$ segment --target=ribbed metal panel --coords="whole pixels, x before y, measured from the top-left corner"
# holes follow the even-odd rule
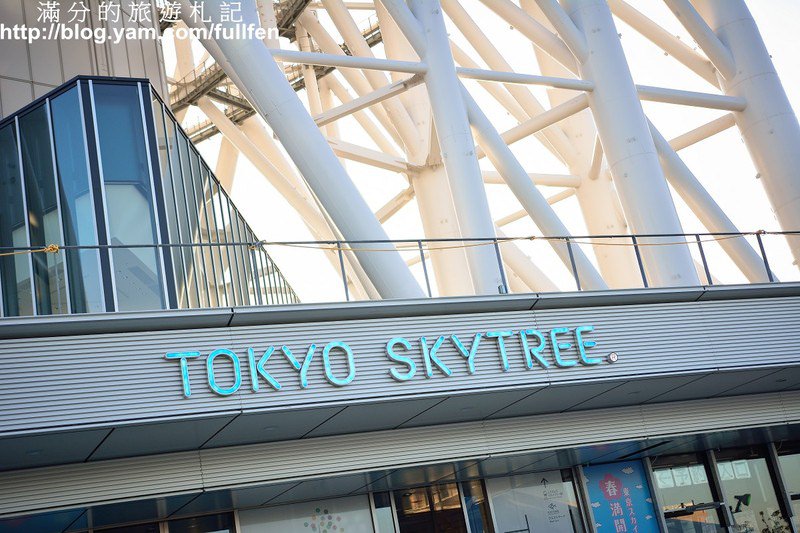
[[[2,500],[2,514],[27,510],[56,507],[79,506],[89,502],[133,499],[144,494],[169,494],[192,491],[203,485],[201,464],[197,451],[184,453],[70,465],[4,473],[0,478],[0,493]]]
[[[672,373],[697,373],[764,365],[797,364],[796,333],[800,328],[800,297],[709,301],[431,316],[185,330],[9,340],[0,341],[0,374],[5,378],[0,413],[0,435],[55,428],[123,424],[152,419],[238,412],[242,410],[291,408],[402,398],[414,395],[446,395],[596,379],[621,379]],[[484,337],[476,361],[476,374],[468,375],[465,361],[447,340],[438,354],[454,371],[449,379],[437,372],[429,380],[423,376],[418,337],[426,336],[430,345],[440,335],[456,334],[470,344],[474,332],[535,328],[544,331],[557,327],[574,327],[583,323],[596,326],[591,338],[599,343],[591,353],[601,356],[613,351],[620,355],[619,363],[583,367],[526,370],[518,338],[509,338],[506,343],[511,369],[504,373],[495,341]],[[240,357],[244,377],[241,391],[227,398],[213,395],[205,380],[205,356],[191,362],[192,398],[183,398],[177,361],[165,361],[164,353],[176,351],[200,351],[205,355],[215,348],[232,348]],[[269,371],[285,386],[276,392],[262,381],[259,393],[251,393],[245,349],[287,344],[301,361],[310,342],[317,344],[306,390],[299,387],[298,374],[277,351],[268,364]],[[335,387],[324,380],[321,346],[332,340],[346,341],[355,351],[356,379],[345,387]],[[392,365],[385,355],[385,341],[398,335],[410,339],[418,368],[416,379],[402,383],[392,380],[387,371]],[[223,385],[233,381],[222,363],[217,374]],[[338,376],[347,374],[338,356],[332,365]]]
[[[598,444],[610,442],[664,437],[686,433],[706,433],[751,425],[772,426],[800,422],[800,391],[720,399],[690,401],[659,405],[596,410],[529,417],[317,438],[290,442],[254,445],[44,468],[5,473],[0,479],[0,515],[78,505],[82,505],[244,485],[274,483],[289,479],[311,478],[465,459]]]

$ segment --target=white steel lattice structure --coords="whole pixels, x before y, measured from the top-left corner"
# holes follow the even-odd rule
[[[172,105],[179,118],[193,104],[209,119],[189,131],[198,142],[219,132],[223,135],[216,174],[230,186],[239,152],[252,162],[301,217],[317,241],[386,241],[389,237],[382,224],[414,197],[426,239],[503,236],[489,209],[484,183],[505,183],[528,215],[543,234],[565,236],[571,233],[550,204],[575,194],[588,232],[593,235],[643,234],[640,259],[652,286],[688,286],[702,283],[687,244],[658,246],[676,239],[651,235],[684,233],[672,195],[675,191],[710,233],[733,233],[754,228],[737,228],[677,152],[733,126],[737,127],[752,158],[781,229],[800,230],[800,127],[745,0],[663,0],[698,46],[691,47],[639,11],[634,0],[480,0],[484,6],[531,42],[531,73],[518,72],[461,0],[377,0],[373,2],[242,0],[242,23],[277,29],[288,39],[221,39],[201,42],[211,57],[196,65],[189,42],[176,40],[177,67],[172,86]],[[417,297],[424,294],[402,257],[387,243],[345,253],[351,292],[361,298]],[[492,294],[504,283],[492,247],[473,246],[429,252],[439,295]],[[615,21],[622,20],[708,85],[704,92],[635,85]],[[579,246],[569,250],[563,241],[551,242],[560,261],[578,270],[585,289],[625,287],[640,277],[635,250],[595,240],[592,259]],[[367,204],[342,163],[346,158],[404,175],[409,186],[375,213]],[[721,110],[726,114],[669,141],[645,115],[641,100]],[[546,291],[555,287],[542,268],[510,242],[502,245],[504,266],[514,290]],[[743,236],[719,241],[722,247],[749,282],[768,281],[759,252]],[[557,175],[524,167],[509,145],[533,135],[564,165]],[[473,80],[515,120],[516,126],[500,132],[488,112],[462,80]],[[351,115],[379,150],[356,145],[336,121]],[[220,3],[206,1],[205,12],[213,23],[227,29],[240,22],[225,21]],[[466,51],[447,35],[455,27],[475,53]],[[800,238],[791,235],[788,243],[796,264],[800,259]],[[184,25],[199,27],[189,16],[190,1],[182,0]],[[538,186],[564,187],[555,197],[546,198]],[[365,13],[373,15],[366,29],[355,21]],[[383,56],[377,57],[372,46],[382,41]],[[328,259],[338,268],[337,251],[330,250]],[[547,102],[532,87],[546,87]],[[304,87],[307,104],[296,95]]]

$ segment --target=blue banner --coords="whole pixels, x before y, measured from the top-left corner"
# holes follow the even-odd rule
[[[656,511],[653,506],[650,489],[642,461],[628,461],[624,462],[592,466],[584,468],[592,514],[598,533],[659,533],[659,529]]]

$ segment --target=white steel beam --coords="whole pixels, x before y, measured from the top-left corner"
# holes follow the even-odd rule
[[[565,7],[578,27],[584,32],[589,48],[587,60],[579,66],[582,77],[595,83],[595,90],[587,94],[601,141],[627,220],[633,233],[648,234],[682,234],[683,232],[633,81],[610,10],[605,2],[574,0],[565,0]],[[657,286],[691,286],[700,284],[688,247],[683,244],[664,246],[642,246],[641,253],[650,284]],[[645,242],[655,245],[658,240]],[[677,240],[670,237],[669,242]]]
[[[236,166],[238,161],[239,151],[227,137],[223,136],[220,144],[215,171],[215,175],[224,189],[229,192],[232,190],[234,182]]]
[[[636,31],[715,87],[719,87],[719,82],[717,78],[716,69],[708,59],[694,50],[680,39],[666,30],[661,26],[647,17],[623,0],[607,0],[614,14]]]
[[[220,39],[218,44],[230,66],[249,90],[250,102],[273,129],[314,193],[322,203],[337,227],[347,240],[388,240],[388,236],[339,162],[332,150],[270,54],[269,50],[262,42],[249,39]],[[373,245],[387,249],[386,253],[356,252],[356,256],[383,298],[423,297],[423,292],[400,256],[391,245]],[[233,23],[221,21],[221,6],[213,3],[205,3],[207,16],[231,32]],[[242,0],[244,23],[259,25],[253,0]]]
[[[494,237],[494,229],[478,163],[475,153],[475,146],[462,99],[461,84],[457,78],[441,8],[437,0],[412,0],[411,5],[412,16],[417,18],[412,27],[424,37],[424,43],[418,44],[408,39],[429,67],[425,77],[427,92],[430,100],[438,141],[440,146],[460,229],[464,237]],[[502,276],[493,250],[485,245],[467,248],[466,253],[476,294],[496,294],[502,285]],[[397,11],[405,11],[405,5],[398,0],[384,0],[384,4],[392,15]],[[407,36],[411,33],[398,18],[393,17]]]
[[[514,127],[502,133],[501,137],[505,143],[509,145],[522,139],[539,132],[589,107],[589,100],[586,94],[581,94],[538,115],[529,119]],[[482,147],[479,147],[476,153],[479,158],[486,156]]]
[[[707,23],[688,0],[664,0],[685,28],[709,58],[724,79],[729,80],[736,75],[736,65],[730,50],[717,36]]]
[[[571,234],[536,187],[495,128],[466,90],[462,89],[470,121],[478,136],[479,141],[486,151],[489,158],[499,173],[503,176],[512,192],[545,236],[566,236]],[[588,258],[579,247],[573,247],[572,257],[565,243],[560,241],[551,241],[552,246],[564,264],[569,268],[574,257],[582,286],[591,289],[603,289],[608,287]]]
[[[593,90],[593,84],[586,80],[566,78],[562,78],[506,71],[490,70],[475,68],[458,67],[456,70],[460,78],[524,85],[535,85],[579,91],[589,91]]]
[[[389,219],[407,204],[414,198],[415,192],[413,187],[408,187],[397,194],[380,208],[376,212],[376,216],[381,223],[385,223]]]
[[[723,80],[723,90],[727,95],[745,98],[748,103],[748,108],[735,114],[736,121],[781,228],[786,231],[799,230],[800,226],[800,125],[754,20],[744,0],[704,0],[696,3],[721,39],[728,46],[736,62],[737,72],[734,78]],[[788,236],[787,241],[792,251],[796,265],[800,265],[800,236]]]
[[[371,57],[362,57],[315,52],[305,52],[292,50],[274,49],[268,49],[274,58],[287,62],[310,65],[329,66],[340,68],[349,68],[384,71],[389,71],[416,74],[424,74],[427,70],[425,63],[384,59]]]
[[[736,125],[735,117],[732,112],[691,130],[674,138],[669,141],[670,146],[677,151],[684,149]]]
[[[589,234],[625,234],[629,232],[609,172],[602,168],[603,154],[593,119],[589,110],[584,110],[563,119],[558,125],[572,141],[576,150],[576,157],[568,162],[569,172],[582,177],[581,186],[576,189],[576,198]],[[602,240],[593,239],[591,243],[598,266],[605,282],[612,288],[623,288],[637,284],[640,276],[634,252],[630,247],[609,245]],[[550,76],[569,76],[570,72],[535,45],[533,49],[542,74]],[[575,96],[572,92],[548,88],[547,93],[552,108],[565,103]],[[548,25],[548,20],[534,0],[521,0],[521,7],[542,24]]]
[[[569,70],[577,73],[577,66],[575,57],[565,43],[559,37],[529,15],[510,0],[481,0],[485,5],[528,38],[531,42],[544,51]]]
[[[410,169],[408,162],[403,159],[361,146],[338,139],[328,139],[329,144],[335,154],[343,158],[394,172],[407,173]]]
[[[323,0],[329,15],[333,21],[335,26],[344,39],[350,53],[354,56],[374,59],[374,54],[353,18],[341,0]],[[406,148],[410,154],[422,150],[422,141],[414,123],[400,100],[383,100],[383,106],[404,141]],[[374,90],[378,90],[389,84],[389,79],[385,73],[372,70],[364,70],[365,77]]]
[[[740,233],[738,229],[682,160],[655,126],[650,121],[649,126],[667,176],[671,185],[687,204],[710,233]],[[724,238],[717,241],[751,283],[761,283],[769,281],[762,259],[744,237]]]
[[[747,106],[747,102],[744,98],[665,88],[640,85],[636,85],[636,89],[641,100],[666,103],[731,111],[741,111],[745,110]]]
[[[503,227],[528,216],[528,212],[526,210],[522,209],[500,218],[495,221],[496,227]],[[575,195],[576,190],[572,188],[569,188],[546,198],[548,204],[553,205],[559,202]]]
[[[528,172],[528,175],[534,184],[543,186],[562,187],[567,187],[574,188],[580,186],[581,182],[581,178],[575,175],[561,174],[549,174]],[[483,181],[487,184],[505,184],[505,182],[497,171],[486,170],[482,170]]]
[[[539,7],[580,64],[584,62],[588,53],[586,40],[583,34],[565,12],[557,0],[536,0]]]
[[[383,132],[379,126],[365,110],[354,112],[353,117],[365,131],[373,142],[384,152],[391,155],[399,156],[399,151],[387,136]],[[355,99],[345,86],[341,83],[335,75],[331,74],[321,80],[343,105]],[[373,110],[377,118],[378,113],[384,110],[377,108]],[[329,123],[327,128],[336,128],[336,123]],[[328,129],[329,137],[332,132]]]
[[[311,12],[306,10],[299,16],[298,20],[313,38],[316,43],[325,54],[342,57],[347,57],[339,45]],[[372,92],[371,86],[360,69],[349,69],[345,68],[338,71],[347,82],[351,86],[358,96],[364,96]],[[381,125],[398,145],[402,147],[404,143],[402,138],[383,107],[377,106],[371,110]],[[333,81],[331,81],[331,88],[337,91]],[[325,77],[335,79],[333,74]],[[341,101],[342,96],[337,92],[337,96]]]
[[[318,126],[322,126],[335,121],[388,99],[401,94],[423,82],[422,75],[415,75],[410,78],[398,81],[382,87],[363,97],[359,97],[332,109],[326,111],[315,116],[314,119]]]

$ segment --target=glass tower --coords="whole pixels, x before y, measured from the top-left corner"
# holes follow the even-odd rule
[[[15,316],[296,303],[297,297],[191,142],[147,80],[111,78],[78,77],[0,122],[0,316]],[[58,251],[40,251],[51,245],[58,245]]]

